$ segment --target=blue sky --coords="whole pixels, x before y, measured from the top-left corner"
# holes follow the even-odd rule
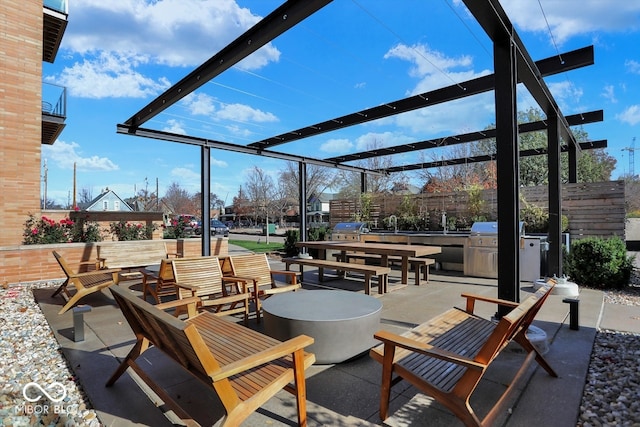
[[[144,125],[147,127],[244,145],[325,120],[493,73],[492,44],[460,0],[337,0]],[[69,0],[69,23],[55,64],[43,64],[44,81],[67,87],[67,126],[53,146],[43,146],[43,162],[47,163],[47,197],[66,205],[73,187],[73,165],[77,165],[77,187],[90,189],[94,197],[107,187],[126,198],[145,187],[154,192],[157,178],[161,196],[173,181],[191,192],[199,191],[200,150],[196,147],[117,134],[115,128],[282,3],[268,0]],[[584,127],[592,140],[608,139],[608,153],[619,160],[612,179],[629,172],[629,148],[640,129],[640,1],[593,0],[510,0],[502,2],[534,61],[590,45],[595,46],[595,65],[545,79],[565,115],[603,109],[605,121]],[[277,151],[322,158],[361,151],[374,142],[389,146],[482,129],[495,122],[492,92],[276,147]],[[280,160],[212,150],[212,191],[229,204],[254,164],[276,177],[285,164]],[[394,165],[411,164],[441,155],[435,152],[393,156]],[[520,110],[534,105],[523,88],[518,91]],[[634,172],[640,171],[640,155]]]

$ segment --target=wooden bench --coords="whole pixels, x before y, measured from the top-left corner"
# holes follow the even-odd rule
[[[309,266],[318,268],[318,273],[320,282],[324,281],[324,268],[335,269],[339,274],[349,272],[363,274],[364,278],[365,294],[369,295],[371,292],[371,277],[376,276],[378,285],[378,293],[382,294],[387,292],[388,279],[391,269],[386,267],[348,263],[326,260],[299,258],[283,258],[282,260],[285,264],[287,272],[290,268],[290,265],[295,264],[300,266],[301,274],[303,266]]]
[[[135,345],[107,382],[106,387],[112,386],[129,367],[157,394],[167,407],[171,409],[188,425],[198,425],[194,419],[163,389],[141,368],[149,363],[138,364],[137,359],[152,345],[160,350],[177,364],[215,391],[223,405],[225,414],[218,425],[229,426],[238,426],[250,415],[282,389],[296,395],[298,422],[300,426],[306,426],[306,395],[305,370],[315,362],[314,354],[304,352],[304,348],[313,344],[313,338],[302,335],[282,342],[207,312],[195,315],[197,298],[152,305],[134,295],[127,289],[114,286],[111,291],[136,337]],[[180,305],[188,304],[189,319],[183,321],[162,310]]]
[[[435,260],[431,258],[419,257],[409,257],[408,261],[415,273],[415,285],[418,286],[422,283],[422,279],[427,284],[429,280],[429,266],[435,264]],[[347,253],[345,262],[350,262],[353,260],[360,260],[365,262],[370,261],[379,263],[382,257],[381,255],[375,254],[353,253]],[[393,256],[389,256],[388,260],[389,264],[403,261],[401,257]],[[342,254],[338,252],[333,254],[337,261],[342,260]]]
[[[130,280],[144,277],[140,270],[146,266],[160,264],[162,259],[167,259],[171,257],[179,257],[180,255],[176,253],[168,253],[165,242],[161,240],[136,240],[134,241],[124,241],[101,243],[97,245],[97,255],[96,268],[100,269],[111,268],[118,268],[124,270],[120,275],[120,280]]]
[[[384,343],[370,350],[371,357],[382,364],[382,377],[380,403],[380,416],[383,421],[388,417],[390,391],[392,386],[404,379],[424,393],[432,397],[450,410],[467,426],[490,426],[506,402],[509,393],[513,391],[534,359],[553,377],[558,376],[526,336],[526,332],[554,285],[546,284],[520,304],[487,297],[463,294],[466,301],[466,309],[453,308],[401,335],[385,331],[379,331],[373,336]],[[523,347],[527,354],[512,381],[481,422],[470,404],[469,399],[492,362],[511,341],[515,341]],[[513,308],[509,313],[496,322],[482,318],[474,314],[475,301],[482,301]]]

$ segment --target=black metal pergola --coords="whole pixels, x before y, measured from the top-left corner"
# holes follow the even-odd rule
[[[498,263],[498,298],[519,301],[519,157],[543,154],[548,156],[549,182],[549,264],[550,274],[562,275],[561,232],[561,198],[560,153],[569,152],[569,181],[577,181],[577,154],[583,149],[606,147],[606,140],[578,144],[569,127],[603,120],[603,111],[595,111],[564,117],[545,82],[544,77],[594,64],[593,47],[587,47],[537,61],[533,61],[498,0],[463,0],[467,7],[493,43],[494,74],[481,77],[327,120],[244,145],[151,129],[143,127],[148,121],[324,7],[331,0],[288,0],[283,4],[143,108],[117,127],[118,133],[201,146],[201,184],[203,218],[210,218],[210,149],[219,149],[298,162],[300,178],[300,213],[306,212],[306,166],[311,164],[342,169],[362,174],[385,174],[418,169],[494,160],[497,166],[498,242],[500,249]],[[495,95],[496,129],[484,130],[324,159],[320,159],[285,153],[274,148],[291,142],[375,120],[487,92],[493,90]],[[398,166],[382,170],[372,170],[348,164],[361,159],[415,151],[480,140],[495,137],[497,151],[494,155],[480,156]],[[517,124],[516,86],[522,83],[546,115],[545,121]],[[519,151],[519,133],[547,130],[548,149]],[[202,239],[202,253],[207,256],[211,251],[209,239]],[[306,215],[300,215],[303,240],[306,228]],[[203,220],[203,235],[209,235],[210,223]],[[362,191],[366,190],[363,178]]]

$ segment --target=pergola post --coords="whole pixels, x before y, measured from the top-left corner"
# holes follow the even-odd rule
[[[298,162],[299,170],[299,214],[300,222],[299,220],[300,232],[300,241],[306,242],[308,237],[307,232],[307,219],[306,215],[307,209],[307,197],[306,186],[307,182],[306,163],[302,162]],[[306,251],[306,247],[301,250]]]
[[[202,145],[201,150],[201,190],[202,194],[201,201],[201,211],[202,215],[201,234],[202,256],[211,256],[210,222],[211,214],[210,194],[211,184],[210,154],[211,148]]]
[[[562,210],[561,201],[562,193],[561,170],[561,145],[558,118],[557,115],[552,113],[548,115],[547,119],[548,127],[547,133],[548,141],[548,201],[549,220],[548,237],[549,248],[548,257],[548,275],[562,276],[562,252],[561,248],[562,238],[562,225],[561,216]]]
[[[497,176],[498,224],[498,298],[519,302],[519,285],[520,279],[519,258],[519,154],[516,87],[517,83],[517,60],[516,47],[510,38],[506,37],[494,41],[495,97],[496,114]],[[502,317],[511,309],[499,305],[497,316]]]

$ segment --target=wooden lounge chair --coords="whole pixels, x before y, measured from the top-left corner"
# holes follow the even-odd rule
[[[301,285],[297,281],[296,273],[291,271],[283,271],[271,270],[266,254],[248,254],[246,255],[232,256],[228,258],[232,276],[238,279],[244,280],[251,285],[251,297],[254,299],[257,321],[260,322],[261,305],[261,299],[277,293],[299,290]],[[275,279],[275,275],[285,275],[286,284],[282,285],[278,285]]]
[[[187,425],[198,425],[196,421],[178,405],[174,399],[152,379],[150,374],[144,371],[137,361],[141,354],[153,345],[183,368],[216,392],[224,408],[225,414],[216,425],[229,426],[238,426],[250,415],[282,389],[296,396],[298,422],[299,426],[307,426],[305,370],[315,362],[315,356],[302,350],[313,343],[313,338],[302,335],[282,342],[233,322],[218,317],[209,312],[204,312],[182,321],[161,310],[180,304],[189,304],[190,308],[184,311],[194,315],[197,298],[193,298],[152,305],[133,295],[125,289],[114,287],[111,291],[136,336],[135,345],[105,385],[111,387],[128,368],[132,368],[139,376],[160,398]]]
[[[63,257],[57,251],[52,251],[53,255],[56,259],[65,274],[67,278],[63,283],[53,294],[54,297],[62,292],[67,301],[58,314],[62,314],[74,306],[82,298],[87,295],[101,290],[110,286],[118,283],[118,279],[119,269],[99,270],[77,273],[72,270]],[[70,284],[75,288],[76,292],[72,295],[68,289]]]
[[[171,262],[179,299],[183,299],[195,296],[200,297],[199,309],[204,309],[212,311],[218,315],[229,315],[243,312],[245,324],[248,324],[249,302],[249,294],[244,280],[223,277],[218,258],[214,257],[195,257],[193,258],[180,258],[172,259]],[[180,315],[182,311],[178,308],[175,315]],[[226,287],[231,286],[232,292]]]
[[[175,280],[171,263],[171,259],[162,259],[160,263],[158,271],[151,271],[146,269],[141,271],[143,276],[142,282],[143,294],[143,298],[145,301],[149,293],[157,303],[161,303],[163,297],[174,296],[177,294]]]
[[[551,292],[554,284],[547,284],[519,304],[499,299],[467,294],[462,295],[466,300],[466,309],[454,308],[400,335],[385,331],[379,331],[373,336],[384,343],[370,351],[371,357],[382,364],[382,378],[380,402],[380,418],[384,421],[388,415],[391,387],[401,381],[405,380],[446,407],[467,426],[490,426],[508,401],[507,396],[517,388],[529,366],[534,360],[552,376],[557,377],[556,373],[527,337],[526,332],[540,308]],[[470,398],[488,368],[500,353],[512,340],[520,344],[526,353],[519,369],[491,410],[480,420],[470,404]],[[509,307],[511,311],[496,322],[474,315],[476,300]]]

